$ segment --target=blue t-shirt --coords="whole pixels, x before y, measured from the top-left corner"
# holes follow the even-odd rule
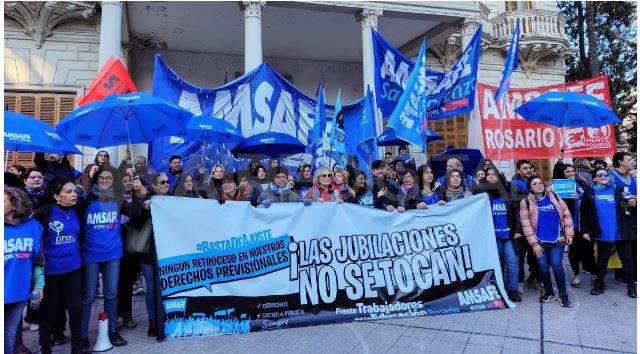
[[[121,258],[123,253],[122,248],[122,241],[120,224],[119,209],[116,201],[92,201],[89,206],[85,218],[86,227],[85,230],[85,239],[82,246],[82,261],[85,263],[96,263],[109,261]]]
[[[374,204],[373,195],[371,191],[368,191],[356,199],[357,204],[358,204],[362,206],[373,208]]]
[[[549,198],[546,195],[542,200],[536,201],[538,208],[538,214],[537,237],[540,242],[554,243],[557,242],[560,235],[560,220],[558,212],[555,206],[551,202]]]
[[[497,239],[508,239],[510,235],[510,229],[508,221],[507,211],[507,207],[505,202],[503,198],[500,197],[496,198],[490,198],[491,205],[494,225],[495,233]]]
[[[78,218],[74,210],[62,211],[57,205],[53,207],[52,214],[44,234],[43,247],[44,255],[46,263],[45,273],[49,275],[54,275],[67,273],[80,268],[81,262],[78,239],[80,230],[80,226]]]
[[[612,242],[618,239],[618,228],[616,216],[616,211],[615,192],[613,188],[609,187],[604,190],[594,190],[595,206],[597,211],[598,221],[601,230],[601,234],[598,238],[598,240],[603,241]]]
[[[628,175],[629,183],[626,183],[624,179],[620,176],[616,169],[610,173],[615,177],[613,179],[617,187],[618,187],[622,189],[625,187],[629,187],[629,191],[631,195],[637,195],[637,186],[636,179],[632,176],[630,174]]]
[[[41,225],[35,219],[29,219],[16,226],[9,225],[5,223],[4,228],[4,304],[26,301],[30,296],[30,291],[32,274],[33,262],[36,258],[40,248],[40,240],[43,230]]]
[[[425,204],[430,205],[438,204],[439,200],[440,200],[437,194],[437,193],[432,192],[431,196],[429,197],[428,198],[425,194],[421,192],[421,194],[422,200]]]
[[[584,189],[581,187],[579,183],[576,183],[576,192],[577,196],[575,200],[575,208],[571,212],[574,228],[578,229],[579,227],[580,229],[580,206],[582,197],[584,193]]]

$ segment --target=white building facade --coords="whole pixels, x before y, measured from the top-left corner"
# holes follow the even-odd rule
[[[565,21],[554,2],[530,1],[490,2],[356,2],[301,1],[295,2],[242,1],[238,2],[5,2],[5,102],[10,108],[55,123],[73,108],[75,100],[83,95],[99,69],[109,56],[120,57],[140,91],[152,92],[154,54],[160,53],[169,66],[191,84],[203,87],[217,87],[266,61],[308,96],[314,96],[321,76],[325,81],[327,103],[334,102],[338,89],[342,89],[342,102],[349,102],[362,96],[367,85],[374,87],[370,28],[375,28],[407,56],[416,56],[423,36],[428,38],[428,63],[433,70],[444,71],[451,67],[480,23],[484,28],[478,81],[494,86],[498,84],[515,22],[521,22],[520,67],[513,74],[511,87],[532,87],[564,83],[564,57],[573,52],[565,38]],[[469,138],[467,115],[429,124],[446,139],[429,145],[429,155],[442,150],[449,145],[466,148]],[[85,157],[74,162],[78,169],[93,160],[95,150],[85,149]],[[28,165],[30,153],[11,155],[11,162]],[[548,177],[549,160],[536,162],[542,175]],[[513,163],[504,162],[501,167],[506,173],[514,173]],[[123,151],[109,149],[113,159],[124,156]],[[134,154],[144,154],[145,147],[141,145],[134,148]],[[423,155],[416,153],[416,160],[423,161]]]

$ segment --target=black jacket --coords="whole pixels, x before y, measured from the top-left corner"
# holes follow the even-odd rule
[[[43,171],[45,184],[55,178],[66,178],[70,179],[74,181],[76,177],[75,174],[75,170],[69,163],[68,159],[66,157],[63,157],[60,163],[45,160],[44,153],[35,153],[34,159],[34,163],[39,169]]]
[[[388,179],[375,179],[373,182],[372,192],[374,200],[374,207],[378,209],[386,209],[386,206],[390,205],[396,208],[399,206],[398,190],[398,186],[396,182],[392,180]],[[387,191],[385,196],[378,198],[378,192],[386,186],[387,187]]]
[[[596,239],[600,236],[602,232],[598,223],[598,213],[595,204],[595,194],[592,188],[586,188],[580,204],[580,230],[583,234],[588,233],[592,239]],[[622,188],[616,186],[615,191],[616,215],[618,226],[618,230],[621,236],[621,240],[631,240],[636,239],[637,227],[637,222],[634,217],[637,212],[637,207],[627,207],[632,215],[625,215],[625,205],[622,196]]]

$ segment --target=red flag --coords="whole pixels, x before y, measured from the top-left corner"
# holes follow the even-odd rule
[[[78,107],[94,101],[102,99],[111,94],[121,94],[138,91],[129,74],[120,61],[120,60],[112,56],[107,61],[99,72],[87,91],[86,95],[78,99]]]

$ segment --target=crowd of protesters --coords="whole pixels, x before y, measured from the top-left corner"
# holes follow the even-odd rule
[[[88,331],[92,305],[101,279],[105,311],[108,315],[109,340],[116,346],[127,345],[116,324],[120,316],[128,329],[137,326],[131,315],[132,288],[140,272],[144,277],[149,336],[156,336],[158,328],[158,275],[153,233],[150,229],[150,198],[155,195],[172,195],[180,197],[214,199],[221,203],[228,201],[249,201],[253,206],[267,208],[277,202],[328,203],[347,203],[399,213],[436,207],[481,193],[488,194],[492,213],[495,238],[509,300],[520,302],[525,283],[543,290],[539,300],[546,303],[557,299],[551,278],[552,272],[562,307],[571,306],[562,261],[567,245],[573,275],[570,286],[581,287],[581,272],[591,274],[592,295],[604,294],[608,261],[615,249],[623,267],[616,271],[615,280],[627,286],[628,296],[636,298],[636,185],[634,161],[629,153],[619,152],[613,156],[613,167],[602,160],[575,159],[573,164],[564,164],[562,155],[553,169],[553,179],[575,179],[576,192],[573,198],[560,198],[546,182],[536,174],[533,164],[526,160],[517,161],[515,174],[509,181],[489,159],[482,160],[475,171],[465,171],[462,163],[454,157],[446,162],[446,174],[437,177],[429,164],[417,167],[404,148],[394,160],[391,153],[372,164],[372,180],[350,165],[315,168],[303,163],[293,175],[274,158],[265,166],[255,159],[246,171],[230,173],[221,165],[184,172],[180,156],[171,156],[167,173],[154,173],[143,156],[125,159],[118,168],[112,167],[107,151],[101,151],[81,173],[72,168],[64,156],[36,154],[35,169],[12,165],[5,174],[5,353],[29,353],[22,340],[23,309],[38,325],[41,353],[51,353],[52,347],[69,341],[64,334],[68,316],[72,353],[91,353]],[[123,241],[127,235],[150,231],[150,244],[131,252]],[[525,280],[525,260],[528,265],[529,277]],[[37,315],[33,313],[32,304],[39,304]]]

